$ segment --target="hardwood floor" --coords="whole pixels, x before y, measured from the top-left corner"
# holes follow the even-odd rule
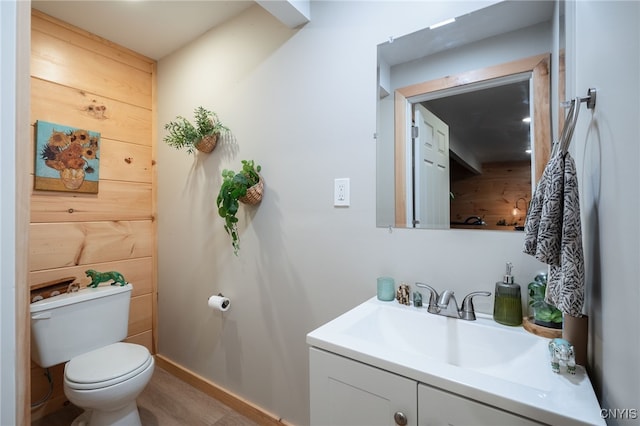
[[[165,371],[156,365],[154,374],[149,384],[137,399],[142,426],[197,426],[201,425],[216,426],[257,426],[258,424]],[[69,426],[75,417],[82,413],[82,409],[70,404],[64,409],[32,422],[32,426]]]

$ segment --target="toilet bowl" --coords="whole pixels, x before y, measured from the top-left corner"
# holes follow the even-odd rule
[[[65,365],[64,380],[64,391],[69,401],[86,411],[74,421],[73,426],[102,426],[117,425],[128,426],[141,425],[136,402],[136,398],[143,390],[151,378],[154,368],[154,360],[145,347],[137,344],[118,342],[89,352],[78,356],[72,359]]]
[[[72,425],[109,426],[141,426],[136,400],[151,378],[154,368],[154,359],[145,346],[121,341],[127,337],[130,302],[133,285],[127,284],[123,286],[107,285],[65,293],[31,303],[31,355],[33,360],[44,369],[65,362],[63,387],[66,397],[75,405],[86,410]]]

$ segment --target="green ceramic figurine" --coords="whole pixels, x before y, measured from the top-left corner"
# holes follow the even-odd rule
[[[90,277],[92,281],[87,287],[97,287],[100,283],[110,281],[114,281],[110,284],[113,285],[119,283],[121,287],[127,284],[122,274],[116,271],[103,272],[99,272],[91,269],[85,271],[87,277]]]

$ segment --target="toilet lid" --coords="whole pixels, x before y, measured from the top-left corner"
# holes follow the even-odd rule
[[[65,366],[65,380],[68,386],[78,389],[94,389],[119,383],[136,375],[148,367],[153,361],[147,348],[141,345],[121,342],[112,344],[78,356],[69,361]]]

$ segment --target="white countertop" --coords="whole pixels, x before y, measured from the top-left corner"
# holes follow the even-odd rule
[[[586,370],[579,365],[574,376],[563,370],[560,375],[551,371],[548,351],[548,339],[531,334],[521,327],[507,327],[494,322],[490,316],[479,313],[477,321],[468,321],[431,314],[424,308],[400,305],[396,302],[381,302],[374,297],[308,334],[307,341],[309,345],[353,359],[477,401],[545,423],[556,425],[606,425]]]

